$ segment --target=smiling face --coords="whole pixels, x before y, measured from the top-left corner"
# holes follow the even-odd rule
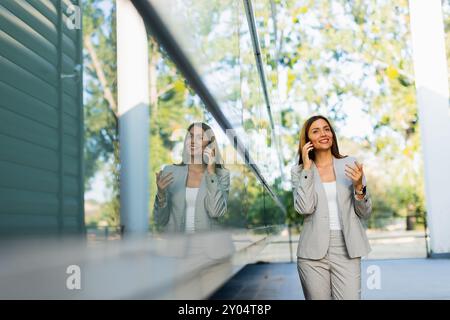
[[[311,141],[315,150],[327,150],[331,148],[333,144],[333,134],[330,126],[326,121],[322,119],[318,119],[312,123],[307,133],[310,141]]]

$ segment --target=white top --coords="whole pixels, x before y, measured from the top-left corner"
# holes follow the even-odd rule
[[[336,181],[332,182],[324,182],[322,183],[324,187],[326,194],[328,202],[329,214],[329,222],[330,230],[341,230],[341,227],[339,217],[338,209],[337,200]]]
[[[195,208],[196,200],[199,188],[196,188],[186,187],[186,216],[185,231],[189,233],[194,232],[195,230]]]

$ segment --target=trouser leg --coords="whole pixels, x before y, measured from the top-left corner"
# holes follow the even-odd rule
[[[297,267],[303,291],[306,300],[331,300],[330,272],[329,263],[327,257],[319,260],[312,260],[308,259],[298,258],[297,263]]]
[[[330,240],[329,257],[330,262],[331,294],[334,300],[359,300],[361,297],[361,258],[350,258],[348,255],[344,239],[342,233],[332,233]]]

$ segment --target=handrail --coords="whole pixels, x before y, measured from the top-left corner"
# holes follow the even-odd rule
[[[278,160],[282,177],[284,177],[283,170],[283,166],[281,156],[282,154],[278,136],[276,134],[275,126],[272,113],[270,99],[268,91],[266,77],[263,64],[260,44],[253,9],[251,0],[243,0],[249,28],[250,32],[255,59],[256,64],[262,89],[267,111],[269,116],[272,134],[278,152],[277,153]]]

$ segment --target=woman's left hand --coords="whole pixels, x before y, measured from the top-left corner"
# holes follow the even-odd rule
[[[213,174],[215,173],[215,148],[212,146],[208,146],[205,150],[204,152],[205,154],[208,158],[208,162],[207,167],[208,173]]]
[[[355,162],[355,166],[347,165],[346,164],[345,173],[348,178],[352,180],[354,188],[358,190],[362,189],[363,185],[363,178],[364,174],[363,169],[363,164],[361,164],[356,161]]]

